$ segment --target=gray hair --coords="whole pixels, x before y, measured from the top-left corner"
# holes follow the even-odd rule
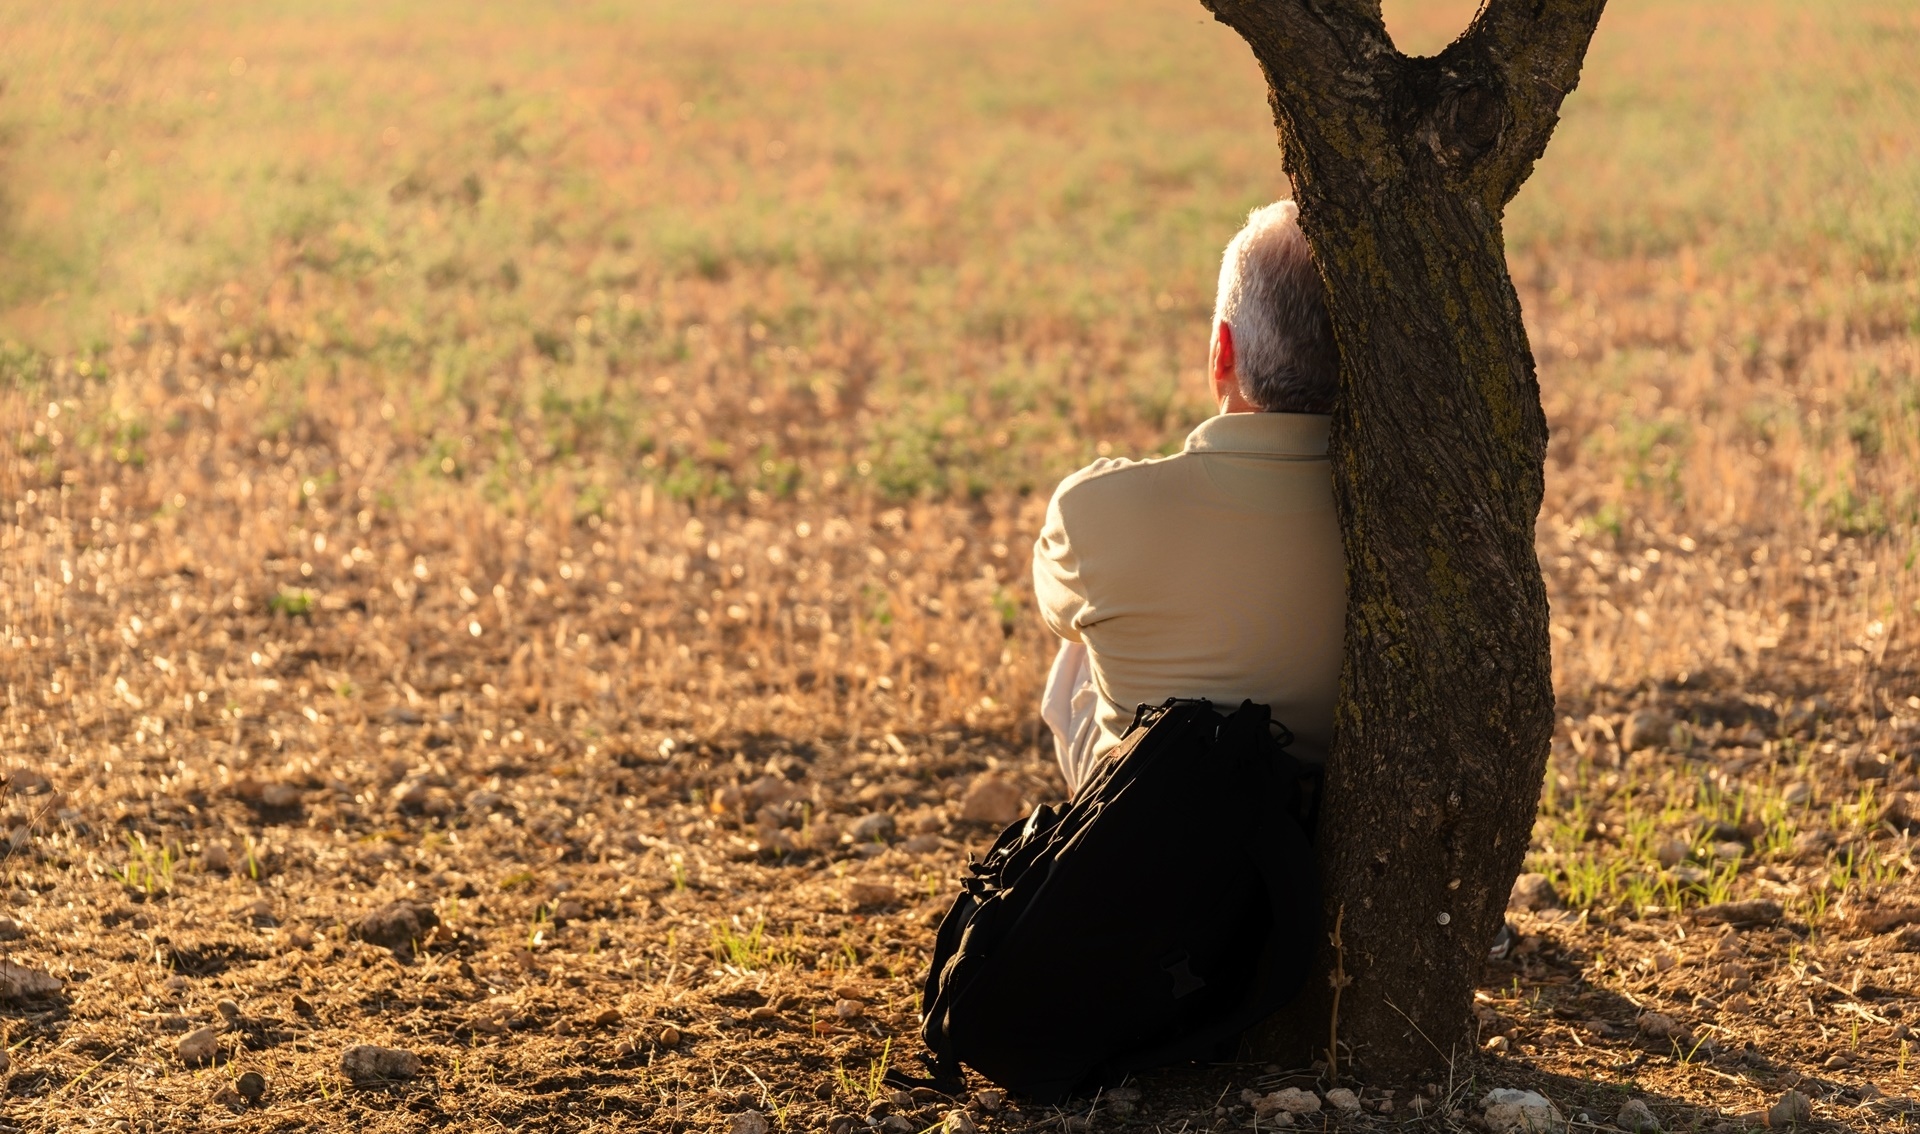
[[[1290,199],[1252,210],[1246,224],[1225,249],[1218,285],[1215,318],[1231,327],[1241,394],[1257,409],[1272,412],[1331,414],[1338,388],[1338,358],[1321,280],[1297,222],[1298,206]]]

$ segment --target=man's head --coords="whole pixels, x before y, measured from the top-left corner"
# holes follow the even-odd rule
[[[1337,390],[1338,359],[1321,281],[1297,222],[1298,207],[1288,199],[1251,211],[1247,223],[1225,249],[1216,300],[1212,371],[1216,392],[1227,410],[1330,414]]]

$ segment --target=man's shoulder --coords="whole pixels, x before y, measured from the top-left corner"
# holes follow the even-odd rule
[[[1062,507],[1076,506],[1147,490],[1149,486],[1181,477],[1192,454],[1183,451],[1164,456],[1140,459],[1118,458],[1101,458],[1069,475],[1061,481],[1054,494],[1055,503]]]

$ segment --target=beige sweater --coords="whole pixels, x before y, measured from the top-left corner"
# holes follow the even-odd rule
[[[1266,705],[1298,738],[1292,751],[1302,759],[1323,760],[1331,744],[1344,632],[1345,567],[1326,454],[1330,418],[1317,415],[1240,413],[1215,416],[1191,432],[1181,453],[1149,461],[1103,459],[1065,479],[1053,496],[1034,554],[1034,587],[1044,621],[1058,636],[1086,643],[1099,696],[1097,756],[1116,745],[1140,703],[1158,704],[1170,696],[1207,698],[1230,710],[1247,698]]]

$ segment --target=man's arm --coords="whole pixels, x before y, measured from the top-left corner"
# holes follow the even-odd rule
[[[1054,495],[1049,504],[1042,530],[1034,546],[1033,561],[1033,576],[1036,599],[1043,622],[1057,635],[1069,641],[1082,641],[1077,622],[1089,604],[1080,575],[1080,556],[1070,543],[1062,512],[1061,497],[1074,478],[1069,478]]]

